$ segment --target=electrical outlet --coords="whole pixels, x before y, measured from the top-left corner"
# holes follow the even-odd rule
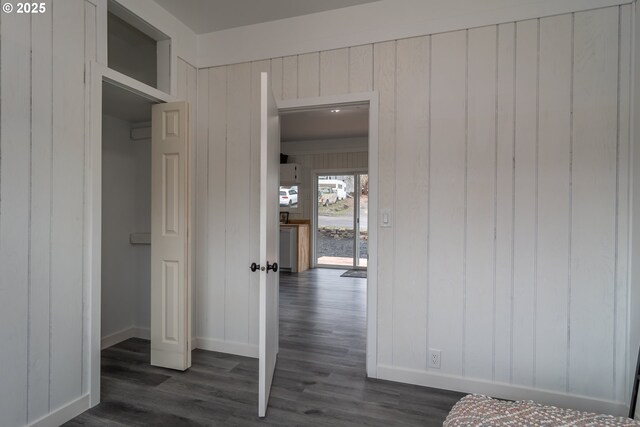
[[[439,369],[441,368],[441,350],[434,349],[430,349],[429,352],[429,366],[430,368]]]

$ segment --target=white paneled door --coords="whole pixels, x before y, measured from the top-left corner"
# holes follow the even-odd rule
[[[278,111],[267,74],[263,72],[261,76],[260,119],[261,166],[260,185],[260,265],[252,264],[251,270],[260,275],[259,285],[260,289],[259,294],[259,417],[265,417],[277,357],[279,332],[278,327],[279,316],[278,307],[279,275],[277,263],[279,255],[279,174],[280,130]]]
[[[190,335],[190,286],[188,278],[188,142],[188,103],[182,101],[155,105],[152,108],[152,151],[151,230],[151,365],[180,370],[185,370],[191,366]]]

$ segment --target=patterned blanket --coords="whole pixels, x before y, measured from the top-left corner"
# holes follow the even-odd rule
[[[491,427],[514,426],[575,427],[615,427],[640,426],[640,422],[628,418],[582,412],[554,407],[541,405],[531,401],[521,401],[515,402],[503,401],[480,395],[468,395],[455,404],[444,423],[442,427]]]

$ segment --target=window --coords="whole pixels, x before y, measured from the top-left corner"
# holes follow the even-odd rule
[[[298,185],[292,186],[280,186],[279,197],[279,204],[281,208],[287,208],[294,209],[298,207],[300,203],[299,202]]]

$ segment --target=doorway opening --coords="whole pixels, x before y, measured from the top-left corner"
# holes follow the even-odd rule
[[[280,239],[284,238],[282,230],[293,224],[299,233],[308,226],[308,270],[284,269],[280,279],[280,330],[281,352],[302,344],[309,349],[325,349],[333,346],[335,350],[360,355],[362,371],[369,377],[376,378],[377,258],[377,230],[368,224],[377,224],[378,98],[376,92],[285,101],[279,102],[281,129],[281,189],[294,189],[296,199],[290,206],[280,201],[281,218],[290,224],[281,224]],[[352,335],[353,348],[347,349],[344,342],[330,336],[315,337],[313,331],[325,323],[337,320],[336,312],[347,316],[338,323],[351,325],[349,330],[337,332]],[[290,259],[285,247],[281,239],[280,261]],[[344,274],[356,269],[365,275],[349,276]],[[305,241],[299,235],[286,241]],[[305,318],[308,312],[314,312],[314,319]],[[356,356],[350,363],[360,364]],[[298,330],[300,322],[304,323],[303,331]],[[338,324],[334,330],[341,330]]]
[[[352,269],[366,269],[368,258],[368,211],[369,175],[365,170],[360,172],[328,174],[316,174],[314,182],[317,199],[317,206],[315,212],[315,265],[319,267],[347,268]]]
[[[150,335],[151,240],[151,107],[155,102],[108,82],[102,82],[102,130],[101,159],[102,173],[101,212],[102,221],[101,226],[101,350],[131,338],[149,339]]]

